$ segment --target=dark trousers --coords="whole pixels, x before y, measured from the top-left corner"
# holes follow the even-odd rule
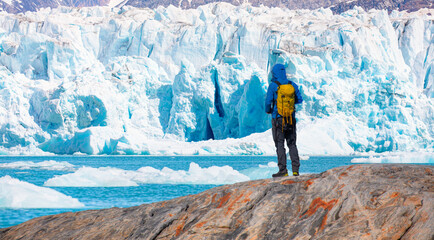
[[[285,139],[287,144],[292,164],[292,172],[299,172],[300,163],[298,151],[296,145],[296,125],[295,120],[293,125],[287,129],[282,130],[282,118],[277,119],[272,119],[272,131],[273,139],[275,143],[278,161],[279,172],[283,172],[287,170],[287,162],[286,151],[284,145]]]

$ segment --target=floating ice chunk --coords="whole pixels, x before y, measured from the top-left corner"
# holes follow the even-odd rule
[[[190,163],[189,171],[180,170],[176,171],[165,167],[160,171],[151,167],[146,167],[140,168],[137,172],[139,173],[134,178],[135,181],[142,183],[156,183],[163,184],[161,183],[176,184],[228,184],[238,182],[246,181],[250,180],[250,178],[228,166],[218,167],[220,166],[212,166],[208,168],[201,168],[198,164],[194,163]]]
[[[247,176],[252,180],[269,178],[273,175],[272,174],[276,173],[278,170],[277,162],[270,162],[266,165],[261,165],[260,163],[259,167],[254,167],[242,170],[241,173]]]
[[[43,170],[60,171],[75,171],[75,167],[74,165],[64,161],[60,162],[59,162],[52,160],[46,160],[48,161],[37,162],[37,163],[30,161],[20,161],[8,163],[2,163],[0,164],[0,168],[19,169],[39,169]]]
[[[278,166],[276,162],[270,162],[266,165],[261,165],[260,163],[259,168],[266,168],[277,167]]]
[[[83,208],[84,204],[80,203],[77,199],[68,196],[49,188],[36,186],[30,183],[18,180],[9,176],[0,177],[0,208]]]
[[[309,160],[310,157],[307,155],[299,155],[299,160]],[[287,153],[286,156],[287,154],[287,159],[290,159],[290,155],[288,151]]]
[[[371,156],[367,158],[355,158],[350,161],[353,163],[424,163],[424,164],[428,163],[433,164],[434,162],[434,153],[405,153],[401,154],[392,154],[377,156]]]
[[[128,171],[120,169],[108,167],[97,168],[87,167],[82,167],[76,171],[76,172],[59,176],[56,176],[48,180],[44,184],[45,186],[68,187],[116,187],[139,186],[135,182],[131,180],[132,171]]]
[[[229,166],[214,166],[207,168],[201,168],[197,163],[191,163],[188,171],[180,170],[175,170],[165,167],[160,170],[148,166],[140,168],[136,171],[125,170],[108,167],[97,168],[87,167],[82,167],[74,173],[67,174],[51,178],[44,183],[45,186],[68,187],[109,187],[132,186],[138,186],[138,184],[216,184],[214,185],[226,184],[251,180],[247,177]]]
[[[239,171],[243,174],[247,176],[252,180],[262,179],[271,178],[273,174],[277,172],[278,170],[277,160],[276,158],[276,162],[269,162],[267,165],[263,165],[259,164],[259,167],[254,167],[246,169]],[[311,172],[302,172],[299,174],[309,174],[313,172]],[[292,177],[292,172],[288,172],[290,177],[291,175]],[[299,158],[302,160],[306,160],[308,159],[303,159]],[[290,161],[289,159],[288,157],[288,161]],[[290,170],[291,169],[287,170],[290,171]]]

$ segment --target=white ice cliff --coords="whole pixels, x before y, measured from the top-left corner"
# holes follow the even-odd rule
[[[415,13],[376,11],[366,12],[359,7],[339,15],[333,15],[329,9],[294,11],[278,8],[239,6],[221,3],[202,6],[197,9],[182,10],[172,6],[152,10],[127,7],[121,9],[105,7],[44,9],[40,11],[14,15],[0,11],[0,154],[72,154],[76,153],[97,154],[275,154],[270,129],[270,116],[264,113],[264,99],[268,83],[268,70],[276,63],[286,64],[288,74],[294,74],[305,102],[297,108],[298,147],[301,154],[349,154],[357,152],[418,151],[433,152],[434,120],[434,10],[423,9]]]

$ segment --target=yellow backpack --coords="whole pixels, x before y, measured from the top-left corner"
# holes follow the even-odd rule
[[[292,115],[295,109],[295,88],[288,81],[288,84],[281,84],[280,82],[276,81],[274,82],[278,85],[277,96],[277,108],[278,114],[282,116],[282,132],[284,127],[287,123],[293,124]]]

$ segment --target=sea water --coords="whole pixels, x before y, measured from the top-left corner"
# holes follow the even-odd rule
[[[220,185],[250,180],[268,178],[277,171],[276,156],[270,156],[36,156],[1,156],[0,161],[0,228],[12,226],[37,217],[71,211],[77,211],[115,207],[127,207],[166,200],[191,194],[195,194]],[[300,174],[319,173],[335,167],[373,161],[368,158],[358,158],[350,156],[312,156],[305,160],[301,160]],[[423,164],[432,164],[432,153]]]

